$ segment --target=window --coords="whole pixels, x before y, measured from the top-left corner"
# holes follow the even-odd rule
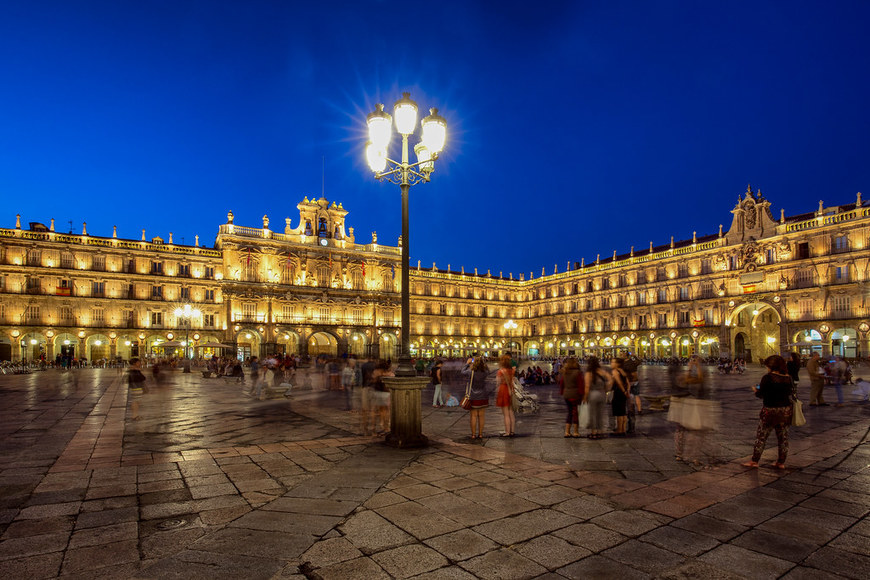
[[[638,315],[636,321],[637,319],[637,328],[640,329],[646,329],[647,327],[647,316],[645,315]]]
[[[352,319],[351,317],[351,322],[355,324],[362,324],[364,321],[364,310],[361,308],[354,308],[351,313]]]
[[[162,262],[152,261],[151,264],[151,274],[156,275],[162,275],[163,273],[163,266]]]
[[[105,296],[105,282],[98,282],[94,281],[96,282],[92,282],[91,295],[95,297],[101,297]]]
[[[157,300],[163,300],[163,286],[151,286],[151,295],[152,299]]]
[[[768,264],[772,264],[776,262],[776,253],[775,249],[771,248],[768,248],[765,253],[766,258],[765,263]]]
[[[180,290],[180,298],[183,300],[190,300],[190,288],[188,287],[182,287]]]
[[[126,265],[124,271],[127,273],[135,273],[136,271],[135,264],[135,260],[131,259],[126,262]]]
[[[92,311],[92,323],[94,324],[101,325],[105,323],[105,310],[102,308],[93,308]]]
[[[318,310],[318,318],[321,322],[325,322],[329,320],[329,307],[325,306],[320,306]]]
[[[799,299],[799,311],[801,318],[807,319],[813,317],[814,307],[814,301],[811,299]]]
[[[31,248],[27,250],[27,254],[26,258],[28,266],[41,266],[41,250]]]
[[[816,273],[814,269],[800,269],[796,272],[795,279],[795,284],[797,288],[804,288],[816,286]]]
[[[66,269],[70,269],[74,268],[74,261],[72,253],[66,253],[61,256],[61,267]]]
[[[244,303],[242,306],[242,314],[243,320],[248,321],[256,320],[257,314],[257,308],[256,304],[252,303]]]
[[[184,264],[183,265],[179,265],[177,275],[181,277],[190,277],[190,265]]]
[[[663,288],[662,288],[658,290],[658,301],[659,303],[663,303],[667,302],[667,290]]]
[[[690,291],[689,287],[685,286],[679,288],[679,292],[680,300],[686,301],[685,300],[690,300]]]
[[[75,320],[73,316],[73,312],[71,306],[61,306],[58,311],[59,322],[63,325],[71,325],[75,324]]]
[[[708,259],[703,259],[701,262],[701,273],[704,274],[708,274],[712,272],[711,261]]]
[[[844,283],[849,281],[849,266],[837,266],[835,270],[835,279],[836,283]]]
[[[204,300],[208,302],[213,302],[215,298],[214,299],[215,291],[212,289],[206,289],[204,292]]]
[[[204,269],[204,277],[208,279],[213,279],[214,277],[214,267],[210,267],[206,266]]]
[[[835,314],[841,315],[845,314],[849,314],[851,310],[851,296],[834,296],[832,303],[832,309]]]
[[[645,284],[647,281],[647,277],[645,272],[638,272],[637,277],[636,283],[639,284]]]
[[[682,311],[678,313],[678,325],[685,326],[690,324],[690,313],[687,311]]]
[[[619,330],[624,330],[628,329],[628,318],[624,316],[620,316],[618,320],[619,328]]]
[[[808,259],[810,256],[809,242],[803,242],[797,244],[796,250],[796,254],[798,259]]]
[[[353,270],[351,280],[353,289],[362,290],[364,289],[364,278],[361,270]]]
[[[281,284],[294,284],[295,280],[295,267],[288,261],[282,266],[281,271]]]
[[[657,327],[660,328],[668,328],[667,315],[666,313],[660,313],[658,314],[657,315]]]
[[[92,270],[99,271],[105,271],[106,267],[106,260],[105,256],[99,255],[93,257],[92,266]]]
[[[26,289],[27,293],[32,294],[39,294],[41,291],[41,280],[38,278],[27,277],[26,282]]]
[[[688,267],[686,263],[679,263],[678,266],[677,273],[678,277],[683,278],[688,277]]]
[[[833,253],[839,253],[848,252],[850,248],[848,236],[844,235],[834,237],[833,242]]]
[[[203,314],[203,324],[205,328],[210,328],[215,326],[215,314]]]
[[[127,328],[135,328],[134,321],[134,310],[126,310],[123,314],[123,319]]]
[[[31,305],[26,307],[25,312],[25,323],[40,323],[40,307],[36,305]]]
[[[647,303],[647,293],[644,291],[642,291],[637,293],[637,304],[640,305],[646,305]]]
[[[606,318],[602,320],[601,329],[603,332],[612,330],[611,329],[611,324],[610,319]]]
[[[394,314],[393,310],[389,309],[384,311],[382,315],[384,325],[392,326],[394,323]]]
[[[151,312],[151,327],[160,327],[163,323],[163,319],[162,312]]]
[[[706,326],[710,326],[715,324],[715,318],[713,309],[704,309],[704,321]]]

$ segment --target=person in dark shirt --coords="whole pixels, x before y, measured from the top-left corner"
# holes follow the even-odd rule
[[[742,465],[749,467],[757,467],[771,429],[775,430],[778,442],[778,457],[773,466],[779,469],[784,469],[788,450],[788,429],[792,419],[794,395],[794,383],[788,372],[785,360],[780,355],[774,355],[767,358],[764,363],[769,371],[755,388],[756,396],[762,399],[763,406],[761,410],[752,459]]]

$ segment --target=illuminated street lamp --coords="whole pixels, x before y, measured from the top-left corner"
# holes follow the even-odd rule
[[[189,333],[191,325],[191,320],[194,318],[199,318],[201,314],[200,310],[192,307],[190,304],[186,304],[182,307],[178,308],[174,311],[177,320],[184,321],[186,332],[184,348],[184,360],[183,373],[190,373],[190,360],[188,352],[189,344]]]
[[[366,158],[375,178],[400,185],[402,200],[402,266],[401,349],[396,376],[416,376],[410,357],[410,305],[409,282],[410,242],[409,235],[408,200],[410,186],[423,182],[428,182],[434,169],[434,163],[444,146],[446,139],[446,120],[440,116],[435,108],[430,109],[430,115],[421,120],[422,138],[414,148],[417,160],[414,164],[409,162],[409,137],[416,131],[418,106],[405,91],[402,98],[395,103],[392,117],[384,111],[384,104],[377,104],[374,112],[367,116],[369,140],[366,146]],[[392,121],[394,121],[396,130],[402,137],[401,161],[396,161],[388,157],[392,131]]]

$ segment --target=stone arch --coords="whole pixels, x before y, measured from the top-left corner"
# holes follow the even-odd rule
[[[397,335],[392,332],[385,332],[380,335],[378,341],[380,358],[385,359],[392,359],[394,360],[398,358],[399,350],[399,344]]]
[[[312,333],[307,339],[307,349],[309,356],[315,357],[320,355],[337,356],[338,342],[338,338],[328,331],[318,331]]]
[[[241,360],[245,360],[252,356],[261,356],[261,347],[263,342],[263,338],[260,332],[253,328],[247,328],[243,327],[235,333],[234,337],[237,347],[236,356]]]

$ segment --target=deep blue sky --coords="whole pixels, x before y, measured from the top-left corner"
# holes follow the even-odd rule
[[[870,197],[870,2],[613,2],[475,2],[470,0],[433,2],[149,1],[25,1],[4,2],[0,35],[0,226],[55,219],[58,231],[79,231],[84,220],[91,235],[110,236],[114,224],[123,238],[175,235],[175,241],[211,243],[230,209],[238,224],[259,227],[266,213],[277,231],[289,215],[297,226],[296,204],[305,196],[320,197],[325,160],[325,197],[343,203],[362,243],[377,229],[380,242],[395,244],[400,230],[399,186],[374,181],[364,161],[365,115],[380,101],[391,105],[407,89],[423,110],[436,105],[449,122],[448,145],[430,182],[411,189],[411,263],[519,273],[566,268],[566,262],[656,245],[717,231],[749,182],[788,215],[815,210],[820,198],[831,204],[852,203],[858,190]]]

